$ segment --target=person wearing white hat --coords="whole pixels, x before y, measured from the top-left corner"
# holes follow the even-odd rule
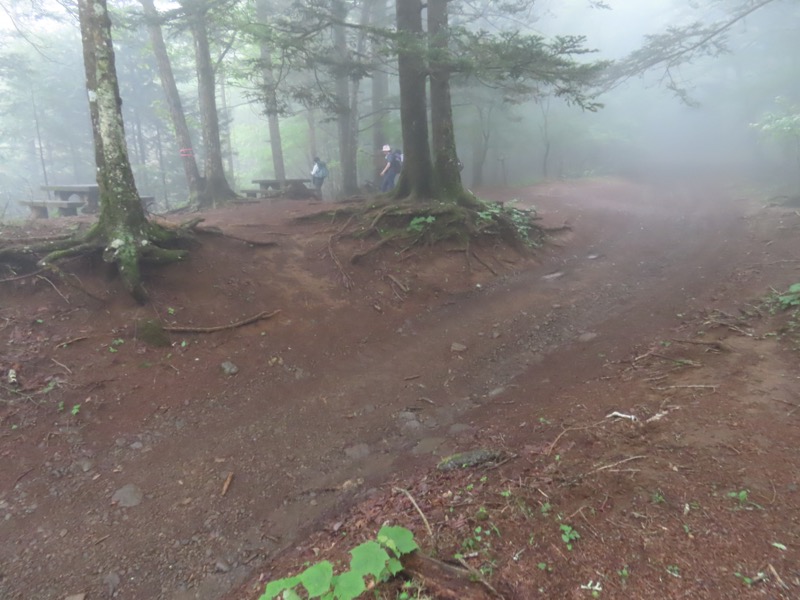
[[[392,151],[389,145],[384,145],[382,149],[386,160],[386,164],[380,175],[382,179],[381,182],[381,192],[388,192],[394,187],[396,177],[399,173],[401,164],[398,155]]]

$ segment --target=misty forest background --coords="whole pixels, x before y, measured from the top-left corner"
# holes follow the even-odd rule
[[[778,191],[800,184],[800,5],[795,1],[691,0],[549,0],[525,1],[450,0],[450,26],[495,36],[535,33],[551,40],[558,36],[586,36],[585,47],[597,51],[575,57],[580,62],[609,61],[608,73],[585,92],[602,105],[597,111],[583,109],[552,87],[517,89],[455,74],[451,81],[457,154],[465,166],[461,176],[467,187],[528,185],[544,179],[612,175],[631,177],[712,174],[747,176]],[[354,190],[342,177],[341,158],[342,140],[354,147],[357,185],[375,182],[382,163],[381,146],[402,147],[396,55],[382,33],[394,27],[394,5],[382,0],[180,0],[176,3],[116,0],[109,6],[129,154],[140,195],[156,196],[156,212],[181,207],[189,198],[184,160],[189,152],[203,165],[202,81],[210,66],[225,176],[233,190],[253,187],[251,179],[276,177],[275,154],[279,152],[288,178],[308,178],[314,154],[327,161],[331,174],[324,193],[328,199]],[[45,198],[41,185],[95,182],[94,153],[77,10],[68,3],[4,1],[0,53],[0,221],[28,216],[19,201]],[[189,149],[179,142],[162,85],[153,40],[154,28],[162,33],[192,144]],[[207,40],[211,65],[198,65],[198,40]],[[722,36],[707,37],[720,22],[730,24]]]

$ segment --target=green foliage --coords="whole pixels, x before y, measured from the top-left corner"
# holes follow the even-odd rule
[[[321,598],[325,600],[352,600],[358,597],[366,590],[365,577],[380,581],[386,580],[402,571],[401,557],[414,551],[418,548],[411,531],[402,527],[391,527],[385,526],[378,532],[377,539],[365,542],[351,550],[350,569],[335,576],[333,566],[329,561],[321,561],[310,566],[298,575],[269,582],[259,600],[271,600],[278,598],[285,600],[292,600],[301,598],[297,591],[298,586],[302,586],[307,598]]]
[[[561,533],[561,537],[567,547],[567,549],[571,551],[573,547],[573,542],[577,541],[581,537],[577,530],[576,530],[571,526],[567,524],[561,524],[560,527]]]
[[[585,47],[586,38],[582,36],[558,36],[549,40],[538,34],[527,34],[517,30],[492,34],[485,31],[475,31],[459,28],[452,28],[453,55],[460,57],[452,66],[454,71],[469,82],[473,79],[503,90],[507,101],[523,101],[547,92],[561,98],[568,104],[574,104],[590,111],[595,111],[602,107],[587,91],[597,80],[609,63],[604,61],[581,62],[577,60],[595,51]]]
[[[781,308],[785,310],[794,307],[800,306],[800,283],[795,283],[788,288],[787,292],[784,293],[777,296],[777,301]]]
[[[779,97],[774,100],[779,110],[765,113],[759,121],[750,124],[751,127],[755,129],[765,137],[776,141],[791,140],[791,141],[800,140],[800,105],[796,104],[792,104],[785,98]]]
[[[428,229],[436,220],[435,216],[430,215],[428,216],[422,216],[414,217],[409,223],[407,227],[407,231],[414,233],[421,233]]]
[[[679,578],[681,577],[680,572],[680,568],[676,565],[669,565],[665,568],[667,572],[674,577]]]

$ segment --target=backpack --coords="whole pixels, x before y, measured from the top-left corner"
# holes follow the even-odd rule
[[[329,173],[328,169],[325,163],[321,161],[318,164],[318,170],[316,174],[316,177],[321,178],[323,179],[328,177]]]
[[[391,156],[390,163],[392,169],[397,173],[401,172],[402,165],[402,161],[401,154],[397,152],[393,152]]]

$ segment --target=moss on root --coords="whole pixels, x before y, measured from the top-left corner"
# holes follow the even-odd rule
[[[171,230],[148,221],[141,230],[120,226],[108,232],[97,224],[84,233],[65,239],[47,240],[28,245],[24,239],[0,248],[0,263],[15,264],[28,271],[37,268],[55,268],[58,262],[77,256],[101,253],[105,262],[115,265],[125,288],[140,304],[148,299],[141,280],[141,264],[166,264],[182,260],[187,254],[186,250],[174,248],[187,240],[189,230],[196,222],[187,227]]]
[[[342,234],[361,239],[375,237],[381,240],[390,239],[408,245],[431,245],[448,241],[454,241],[464,243],[484,237],[493,237],[521,252],[540,245],[544,233],[535,223],[537,218],[535,212],[505,206],[500,203],[482,201],[470,194],[451,200],[436,200],[425,203],[411,200],[372,202],[351,215],[356,216]],[[328,218],[336,219],[336,213],[329,213]]]

